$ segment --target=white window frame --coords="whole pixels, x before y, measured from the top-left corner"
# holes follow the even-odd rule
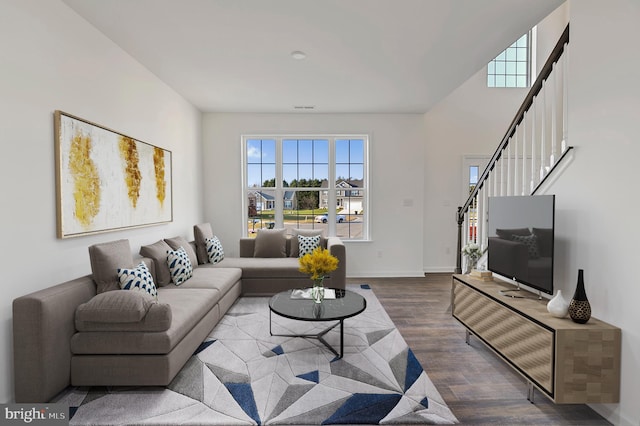
[[[525,86],[511,85],[507,85],[505,80],[505,85],[490,85],[488,81],[490,76],[502,75],[502,73],[490,72],[490,69],[492,62],[496,67],[495,62],[501,55],[506,54],[507,51],[512,48],[515,43],[523,36],[521,36],[493,59],[489,63],[486,68],[487,82],[486,84],[488,88],[530,88],[536,77],[536,49],[537,27],[534,27],[523,35],[527,35],[527,40],[526,79]],[[506,63],[512,62],[511,60]]]
[[[336,169],[335,140],[363,140],[363,187],[356,190],[363,196],[362,231],[362,237],[354,238],[339,236],[346,241],[370,241],[370,211],[369,144],[369,135],[362,134],[248,134],[241,136],[242,165],[241,169],[242,197],[242,236],[247,238],[248,234],[247,224],[249,220],[248,213],[248,192],[258,190],[265,190],[274,191],[275,201],[275,228],[284,228],[284,191],[309,191],[310,188],[283,187],[283,162],[282,141],[291,139],[306,140],[329,140],[328,188],[318,188],[319,192],[328,191],[328,205],[335,207],[327,209],[328,221],[327,236],[336,236],[336,216],[337,192],[344,189],[336,186]],[[267,187],[249,188],[247,180],[247,141],[252,139],[275,140],[276,165],[275,170],[276,187]]]

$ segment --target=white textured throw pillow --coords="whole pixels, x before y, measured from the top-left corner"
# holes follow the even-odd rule
[[[308,236],[298,235],[299,251],[299,257],[312,253],[320,244],[320,240],[321,236],[320,235],[312,236]]]
[[[120,283],[120,287],[124,290],[137,290],[146,292],[152,296],[157,298],[157,289],[149,270],[144,262],[140,262],[135,269],[118,268],[117,272]]]
[[[192,277],[193,269],[188,255],[183,247],[180,247],[176,250],[167,250],[167,262],[170,272],[172,282],[176,285],[180,285]]]
[[[216,235],[211,238],[206,238],[205,240],[207,253],[209,262],[213,264],[218,263],[224,259],[224,254],[223,247],[220,241]]]

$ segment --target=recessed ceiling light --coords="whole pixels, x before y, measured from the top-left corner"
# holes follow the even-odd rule
[[[306,54],[304,52],[300,51],[294,51],[290,53],[292,54],[291,55],[294,59],[301,60],[306,58]]]

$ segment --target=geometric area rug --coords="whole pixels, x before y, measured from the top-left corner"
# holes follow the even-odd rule
[[[348,289],[362,295],[367,301],[365,312],[344,321],[344,350],[342,359],[338,359],[320,342],[314,339],[270,336],[268,297],[240,297],[167,387],[93,387],[71,388],[54,401],[70,405],[70,425],[295,425],[344,424],[452,424],[458,421],[444,401],[368,285],[348,285]],[[297,321],[273,315],[273,331],[279,334],[311,334],[322,330],[333,323]],[[339,346],[339,326],[323,337],[333,347]]]

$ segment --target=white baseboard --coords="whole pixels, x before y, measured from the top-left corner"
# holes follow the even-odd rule
[[[360,273],[351,273],[347,275],[347,278],[384,278],[403,277],[410,278],[423,277],[424,273],[420,271],[410,272],[412,271],[376,271],[378,272]]]
[[[454,273],[455,269],[455,267],[451,266],[453,267],[430,267],[424,268],[423,274],[424,273]]]

